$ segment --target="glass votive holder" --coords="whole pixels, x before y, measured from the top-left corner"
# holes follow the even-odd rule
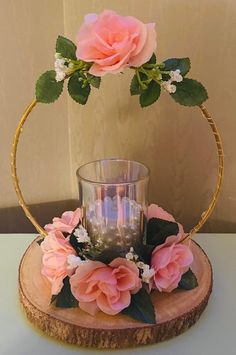
[[[80,204],[84,212],[84,218],[83,222],[88,231],[90,237],[93,244],[98,244],[105,248],[119,247],[127,249],[140,243],[144,237],[145,225],[145,214],[148,203],[147,199],[149,176],[149,169],[141,163],[134,161],[119,159],[105,159],[91,162],[81,166],[77,171],[79,188]]]

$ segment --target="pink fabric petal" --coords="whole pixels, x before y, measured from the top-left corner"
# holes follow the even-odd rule
[[[86,312],[93,316],[95,316],[99,311],[99,309],[97,305],[96,301],[92,301],[94,302],[80,302],[79,305],[80,309],[81,309]]]
[[[156,48],[156,39],[155,24],[153,23],[151,23],[146,25],[147,27],[147,39],[143,48],[141,52],[132,58],[131,57],[130,64],[131,65],[137,67],[141,66],[143,64],[148,61],[151,57]]]
[[[157,205],[156,204],[152,204],[148,206],[147,212],[147,216],[148,220],[152,218],[158,218],[169,221],[174,222],[175,222],[175,220],[173,216],[167,212]]]

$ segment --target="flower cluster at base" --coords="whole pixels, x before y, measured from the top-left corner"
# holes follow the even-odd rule
[[[81,224],[81,212],[79,208],[74,211],[64,212],[61,218],[55,217],[52,224],[46,224],[45,229],[49,234],[38,242],[42,250],[42,275],[46,277],[51,286],[51,302],[58,307],[78,307],[89,314],[94,315],[101,311],[109,315],[114,315],[120,313],[125,314],[143,322],[154,324],[157,320],[152,302],[152,292],[171,292],[178,288],[189,290],[197,287],[197,279],[190,267],[193,261],[193,256],[189,242],[184,242],[185,235],[182,225],[176,222],[174,218],[160,207],[153,204],[148,207],[146,218],[147,225],[146,242],[138,247],[132,247],[127,250],[122,250],[115,246],[111,249],[104,248],[100,242],[92,243],[86,230]]]
[[[155,24],[151,23],[146,24],[131,16],[121,16],[111,10],[105,10],[99,14],[87,14],[76,38],[76,44],[64,37],[58,36],[56,46],[54,69],[46,72],[40,76],[36,84],[36,100],[43,103],[51,103],[58,99],[63,90],[63,82],[68,78],[68,92],[72,99],[82,105],[86,104],[91,91],[91,87],[99,88],[103,76],[107,74],[118,74],[127,69],[134,70],[134,75],[130,85],[130,94],[139,96],[140,107],[147,107],[159,99],[162,87],[179,104],[187,106],[201,105],[208,97],[207,91],[202,84],[195,80],[185,77],[190,69],[190,58],[171,58],[158,63],[154,52],[157,46]]]

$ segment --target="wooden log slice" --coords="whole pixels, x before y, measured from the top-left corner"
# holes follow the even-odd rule
[[[192,268],[198,279],[199,286],[191,291],[176,290],[171,293],[164,293],[154,292],[152,297],[155,308],[158,321],[157,325],[149,325],[134,320],[124,315],[109,316],[101,312],[94,317],[77,308],[67,309],[57,308],[50,304],[50,289],[48,281],[40,274],[42,252],[36,240],[29,247],[26,251],[22,259],[19,269],[19,285],[20,299],[27,316],[30,321],[48,335],[69,343],[81,346],[100,348],[123,348],[155,343],[169,339],[178,335],[188,329],[197,321],[207,305],[212,289],[212,269],[208,257],[196,243],[192,241],[192,251],[194,255],[194,261]]]

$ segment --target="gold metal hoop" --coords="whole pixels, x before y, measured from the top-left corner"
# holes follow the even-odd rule
[[[218,168],[218,177],[216,187],[209,205],[208,209],[202,213],[200,220],[195,227],[194,226],[186,236],[184,240],[190,239],[204,224],[207,220],[214,209],[219,196],[222,184],[224,169],[224,158],[222,142],[219,132],[214,121],[204,105],[199,106],[203,116],[207,121],[210,127],[215,139],[217,149],[219,165]],[[15,132],[12,148],[11,155],[11,170],[14,187],[17,195],[18,199],[20,205],[24,211],[26,216],[35,227],[38,232],[45,237],[47,235],[46,231],[42,228],[30,212],[26,204],[21,191],[17,174],[17,163],[16,165],[17,150],[20,136],[24,125],[29,115],[38,102],[35,98],[31,103],[26,109],[21,117]]]

